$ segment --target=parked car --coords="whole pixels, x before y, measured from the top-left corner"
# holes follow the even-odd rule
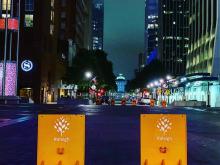
[[[110,105],[110,100],[108,96],[102,96],[101,99],[101,104],[106,104]]]
[[[150,105],[150,100],[152,99],[148,98],[141,98],[141,101],[140,99],[139,104],[144,105]]]

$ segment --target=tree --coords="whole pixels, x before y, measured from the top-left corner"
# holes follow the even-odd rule
[[[73,60],[73,65],[72,67],[68,67],[67,70],[65,78],[66,83],[71,84],[75,84],[79,85],[79,88],[83,91],[87,90],[85,86],[89,86],[90,81],[86,79],[84,75],[86,71],[91,71],[96,78],[98,82],[98,87],[103,87],[108,90],[112,89],[112,90],[116,88],[115,81],[115,76],[113,72],[112,62],[108,61],[107,59],[107,55],[104,51],[98,50],[92,51],[94,50],[80,49],[76,55]]]
[[[165,73],[162,66],[161,62],[158,60],[154,60],[148,65],[144,67],[142,71],[138,72],[135,77],[135,78],[129,81],[128,82],[126,87],[128,92],[138,88],[145,88],[147,83],[148,83],[154,80],[165,76]]]

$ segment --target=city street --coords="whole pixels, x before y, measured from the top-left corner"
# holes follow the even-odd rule
[[[170,108],[164,109],[155,107],[153,108],[142,106],[133,107],[131,106],[93,106],[95,105],[86,106],[56,105],[20,105],[16,106],[4,105],[6,106],[0,105],[0,165],[36,165],[37,149],[37,114],[55,114],[59,113],[70,114],[86,114],[86,165],[140,165],[140,133],[139,118],[140,114],[155,113],[187,114],[188,126],[188,165],[216,165],[220,164],[220,111],[205,111],[201,109],[185,108]]]

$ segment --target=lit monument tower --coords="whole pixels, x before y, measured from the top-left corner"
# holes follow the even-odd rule
[[[2,43],[4,43],[4,47],[1,43],[0,52],[0,61],[1,59],[0,66],[0,94],[2,97],[7,96],[16,96],[17,94],[17,89],[18,67],[19,45],[19,36],[20,30],[19,32],[20,18],[20,0],[0,0],[0,35],[1,39],[4,38]]]
[[[124,76],[122,75],[124,74],[119,74],[116,79],[117,91],[119,93],[124,93],[125,92],[126,80]]]

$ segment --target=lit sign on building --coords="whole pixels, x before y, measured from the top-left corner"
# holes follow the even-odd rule
[[[8,27],[8,30],[18,30],[19,26],[19,22],[18,19],[13,18],[9,18],[7,22],[9,23],[7,23]],[[1,18],[0,21],[0,30],[5,30],[5,18]]]
[[[16,80],[17,76],[16,75],[17,73],[16,68],[17,70],[16,63],[17,62],[7,62],[6,65],[6,69],[5,76],[6,74],[5,81],[5,95],[8,96],[16,96]],[[0,63],[0,95],[2,95],[2,88],[3,72],[3,63]]]
[[[1,17],[0,22],[0,30],[6,29],[5,28],[5,19],[2,19]]]
[[[24,60],[21,64],[21,67],[23,71],[28,72],[32,70],[33,69],[33,65],[32,61],[28,60]]]

